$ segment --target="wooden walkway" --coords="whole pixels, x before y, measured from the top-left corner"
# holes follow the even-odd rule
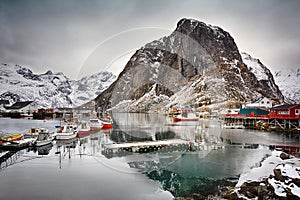
[[[132,153],[147,153],[157,151],[163,152],[180,151],[184,151],[188,150],[192,147],[192,143],[188,141],[180,139],[170,139],[170,140],[148,141],[143,142],[125,143],[108,143],[104,144],[102,154],[109,158],[115,156],[115,155],[120,156],[127,155],[125,154]]]

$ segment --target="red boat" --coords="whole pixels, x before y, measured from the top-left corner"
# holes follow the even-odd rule
[[[102,123],[102,129],[105,130],[112,128],[113,127],[112,123],[113,125],[113,122],[110,116],[106,115],[108,116],[101,117],[100,119]]]
[[[185,122],[194,121],[198,121],[199,118],[196,115],[192,109],[182,109],[179,115],[178,115],[174,117],[173,118],[173,122],[183,122],[187,121]]]

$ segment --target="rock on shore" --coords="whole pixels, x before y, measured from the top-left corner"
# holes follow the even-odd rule
[[[228,192],[222,197],[225,199],[232,199],[230,200],[239,199],[287,199],[291,200],[296,199],[300,199],[300,159],[298,158],[292,157],[280,151],[274,151],[271,156],[264,160],[261,167],[252,169],[251,171],[246,173],[241,176],[235,188]]]

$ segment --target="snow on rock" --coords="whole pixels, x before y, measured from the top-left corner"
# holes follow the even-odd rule
[[[282,69],[274,72],[274,78],[280,89],[287,100],[290,100],[296,103],[300,103],[300,86],[299,88],[300,82],[300,68],[287,69],[283,68]]]
[[[268,80],[268,75],[266,74],[270,72],[269,71],[260,61],[261,60],[252,57],[248,54],[244,52],[241,53],[241,54],[243,61],[250,69],[255,75],[256,76],[258,80]]]
[[[71,80],[62,73],[55,73],[49,70],[43,74],[34,74],[29,68],[18,65],[14,65],[3,63],[2,62],[0,72],[0,82],[1,86],[0,91],[0,99],[10,100],[11,104],[17,101],[34,101],[38,104],[39,108],[48,108],[69,107],[78,106],[91,100],[101,93],[104,90],[115,80],[116,76],[109,72],[100,72],[93,75],[84,77],[78,81]]]
[[[272,154],[263,161],[260,167],[251,169],[253,170],[241,175],[237,184],[235,190],[239,198],[244,199],[254,198],[255,195],[261,195],[268,196],[273,198],[277,196],[280,197],[293,198],[295,199],[300,198],[300,188],[299,184],[300,178],[300,159],[291,156],[286,159],[281,158],[282,154],[287,155],[281,151],[274,150]],[[273,188],[274,193],[269,189]],[[254,194],[253,191],[258,191]]]

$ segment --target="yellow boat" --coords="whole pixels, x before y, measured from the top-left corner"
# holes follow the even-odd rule
[[[23,134],[12,134],[14,135],[10,135],[2,136],[1,138],[2,142],[7,142],[5,141],[10,142],[20,140],[23,138]]]

